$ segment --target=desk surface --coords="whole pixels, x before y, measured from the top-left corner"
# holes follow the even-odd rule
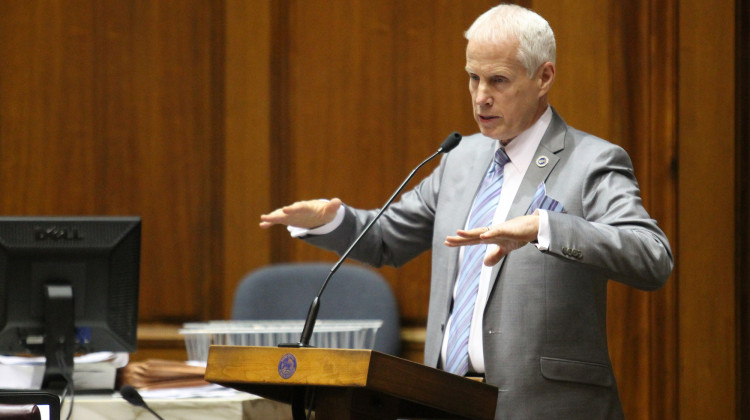
[[[146,399],[147,404],[163,418],[171,420],[201,420],[210,419],[243,420],[267,419],[272,420],[292,419],[290,406],[245,393],[239,393],[230,397],[191,398],[181,399]],[[97,396],[89,395],[75,396],[74,409],[72,419],[77,420],[150,420],[155,418],[146,409],[130,405],[118,395]],[[62,419],[66,415],[70,406],[67,399],[62,409]]]

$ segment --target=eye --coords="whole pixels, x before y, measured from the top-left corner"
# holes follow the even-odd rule
[[[469,73],[469,76],[470,80],[474,81],[478,81],[480,77],[475,74]]]
[[[491,78],[491,83],[496,84],[503,83],[507,81],[507,79],[503,77],[499,76],[495,76]]]

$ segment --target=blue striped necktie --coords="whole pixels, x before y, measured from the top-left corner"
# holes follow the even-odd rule
[[[486,245],[465,246],[456,288],[456,296],[453,306],[449,333],[446,360],[444,364],[446,371],[460,375],[467,374],[469,365],[468,354],[469,335],[479,284],[480,275],[486,250]],[[499,148],[491,165],[476,195],[469,218],[467,229],[490,226],[494,217],[502,187],[504,166],[510,161],[503,148]]]

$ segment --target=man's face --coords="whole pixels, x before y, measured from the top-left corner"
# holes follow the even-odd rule
[[[499,140],[505,144],[529,127],[539,118],[546,108],[546,94],[555,71],[552,67],[549,83],[545,83],[545,65],[553,66],[549,62],[539,68],[531,80],[527,75],[527,71],[517,57],[517,41],[506,41],[500,44],[469,40],[466,53],[467,61],[466,67],[470,80],[469,87],[472,99],[474,116],[481,131],[485,136]]]

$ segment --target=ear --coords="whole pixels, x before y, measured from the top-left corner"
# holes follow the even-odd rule
[[[539,89],[540,89],[539,96],[540,97],[547,94],[551,87],[554,81],[555,75],[555,65],[551,62],[546,62],[541,65],[537,71],[537,75],[536,79]]]

